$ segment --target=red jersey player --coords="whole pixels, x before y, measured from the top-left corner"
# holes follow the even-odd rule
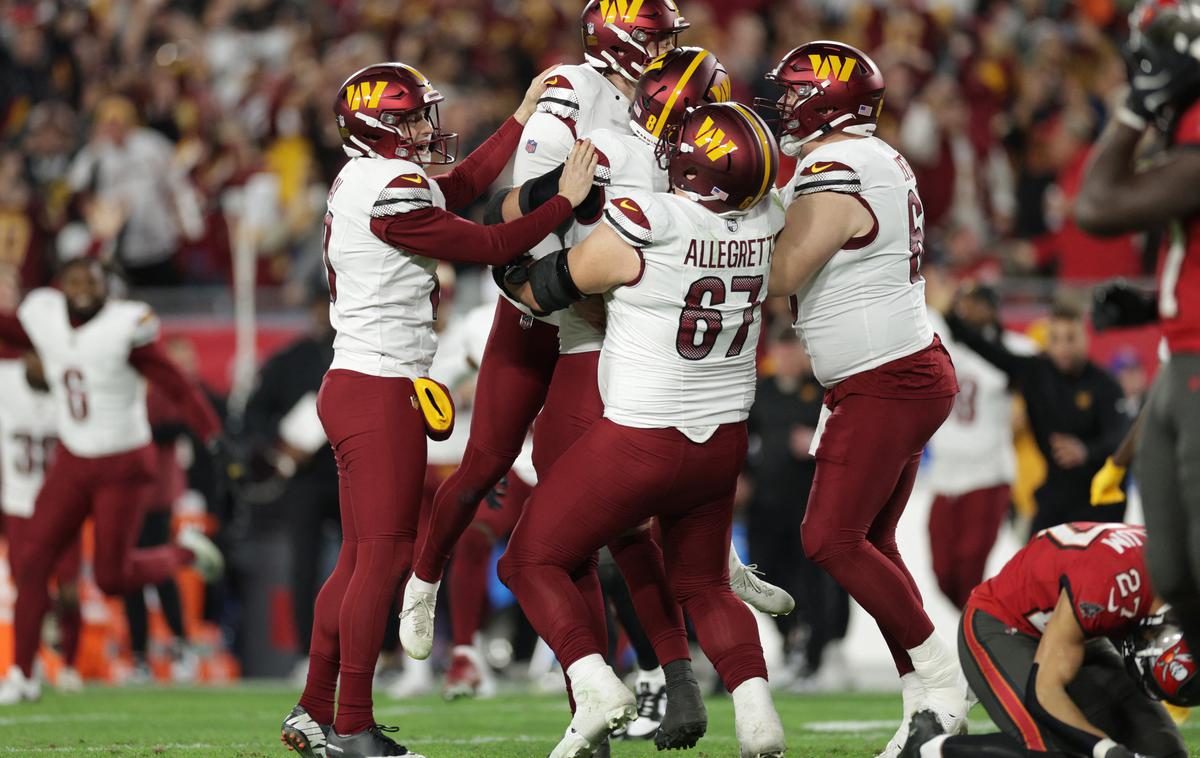
[[[413,755],[385,735],[372,714],[372,681],[392,601],[410,565],[426,468],[425,434],[438,438],[449,432],[453,414],[445,389],[427,378],[436,347],[437,259],[501,264],[528,250],[564,220],[589,193],[597,159],[589,143],[577,144],[566,164],[556,197],[532,215],[509,224],[484,228],[446,211],[469,204],[492,183],[511,157],[524,124],[546,86],[537,78],[517,111],[492,137],[450,173],[431,179],[423,166],[452,162],[455,135],[441,131],[436,107],[444,98],[420,72],[402,63],[382,63],[354,72],[340,88],[333,108],[348,160],[329,191],[324,241],[331,302],[330,319],[335,330],[334,357],[318,396],[318,414],[338,463],[343,541],[336,566],[316,599],[307,686],[299,702],[283,723],[280,739],[307,758],[329,753],[344,758]]]
[[[1107,126],[1093,153],[1075,209],[1078,224],[1093,234],[1119,234],[1166,225],[1168,232],[1159,264],[1158,300],[1142,303],[1136,293],[1120,287],[1107,291],[1100,310],[1114,309],[1116,325],[1158,318],[1169,358],[1159,373],[1143,417],[1134,457],[1147,527],[1154,543],[1148,562],[1154,585],[1175,610],[1191,645],[1200,646],[1200,509],[1200,193],[1194,191],[1200,175],[1200,67],[1197,26],[1185,22],[1184,5],[1194,18],[1200,4],[1161,0],[1147,0],[1139,4],[1130,17],[1131,89],[1125,104]],[[1148,166],[1138,161],[1138,147],[1147,131],[1163,130],[1171,146]]]
[[[1146,529],[1126,524],[1072,522],[1040,531],[999,573],[976,588],[968,600],[960,626],[958,655],[970,686],[1002,733],[998,734],[941,737],[941,726],[928,710],[916,715],[902,758],[1020,758],[1035,754],[1129,758],[1135,754],[1180,758],[1188,754],[1178,730],[1164,709],[1147,695],[1189,705],[1200,700],[1200,679],[1189,649],[1178,633],[1157,650],[1146,650],[1145,630],[1161,628],[1165,606],[1146,574]],[[1112,642],[1128,641],[1125,661]]]
[[[48,602],[47,583],[59,556],[75,541],[87,516],[95,519],[95,579],[101,590],[119,596],[168,579],[181,567],[192,563],[211,580],[221,572],[222,558],[213,544],[195,529],[182,531],[176,544],[152,549],[134,549],[143,513],[154,493],[155,453],[147,419],[145,378],[156,384],[179,403],[189,425],[204,442],[213,442],[220,431],[220,421],[202,392],[185,378],[160,347],[157,318],[145,303],[109,299],[106,275],[99,261],[84,258],[67,262],[60,273],[60,289],[41,288],[28,293],[15,315],[0,315],[0,340],[35,349],[41,358],[56,408],[59,443],[17,554],[14,577],[18,595],[14,611],[15,661],[20,676],[11,673],[5,687],[20,687],[30,675]]]

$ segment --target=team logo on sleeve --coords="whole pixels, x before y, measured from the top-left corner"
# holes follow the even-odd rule
[[[611,203],[609,208],[605,209],[605,218],[609,225],[630,245],[639,248],[649,245],[653,239],[649,220],[637,202],[630,198],[618,198]]]
[[[1099,615],[1104,610],[1103,606],[1094,603],[1086,602],[1079,602],[1079,611],[1081,616],[1086,619],[1092,619]]]

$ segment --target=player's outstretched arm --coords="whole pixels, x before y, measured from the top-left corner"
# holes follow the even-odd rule
[[[635,281],[641,273],[642,260],[637,250],[620,237],[610,226],[602,223],[583,242],[568,251],[564,250],[545,257],[529,265],[517,276],[504,278],[506,291],[537,313],[544,314],[565,308],[587,295],[607,292],[615,287]]]
[[[872,216],[854,196],[835,192],[818,192],[797,197],[788,210],[785,225],[777,240],[772,259],[768,288],[768,296],[789,296],[794,294],[852,238],[870,233],[874,223]]]
[[[508,223],[485,226],[466,220],[434,206],[431,196],[408,200],[376,203],[376,215],[371,221],[372,232],[385,243],[410,253],[442,260],[497,265],[505,264],[526,252],[552,232],[588,195],[596,165],[595,150],[589,142],[583,140],[573,148],[559,184],[559,193],[550,201],[529,215]],[[423,176],[397,177],[396,188],[411,190]],[[405,187],[405,178],[412,182]]]
[[[524,127],[535,111],[539,100],[547,88],[545,80],[552,67],[537,76],[528,89],[521,104],[511,117],[487,140],[469,155],[452,171],[445,175],[435,178],[445,196],[447,208],[462,208],[477,199],[496,179],[504,169],[520,140]]]
[[[1073,746],[1083,755],[1093,755],[1093,748],[1109,736],[1090,723],[1065,689],[1077,676],[1085,657],[1085,634],[1075,616],[1069,594],[1065,589],[1060,591],[1059,598],[1038,646],[1025,696],[1026,706],[1040,724]]]
[[[221,432],[221,422],[210,402],[197,385],[186,377],[163,350],[158,340],[132,349],[128,362],[149,381],[156,385],[178,404],[188,425],[204,443],[211,443]]]

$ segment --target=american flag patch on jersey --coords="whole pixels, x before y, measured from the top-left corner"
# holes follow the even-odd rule
[[[525,146],[525,151],[530,154],[536,153],[538,146],[538,142],[534,139],[529,139]]]

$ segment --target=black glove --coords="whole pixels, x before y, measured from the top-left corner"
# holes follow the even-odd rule
[[[1156,297],[1137,289],[1125,280],[1116,280],[1100,285],[1093,290],[1093,304],[1092,315],[1093,325],[1098,332],[1111,328],[1134,327],[1157,322],[1159,317]]]
[[[1124,48],[1130,88],[1124,107],[1124,122],[1134,127],[1154,123],[1161,129],[1169,131],[1171,120],[1186,109],[1200,94],[1200,61],[1190,55],[1150,45],[1144,40]]]
[[[1142,754],[1134,752],[1122,745],[1117,744],[1112,746],[1103,754],[1105,758],[1149,758]]]
[[[574,209],[575,219],[584,225],[589,226],[599,221],[604,207],[605,199],[605,192],[602,186],[594,184],[582,203]]]

